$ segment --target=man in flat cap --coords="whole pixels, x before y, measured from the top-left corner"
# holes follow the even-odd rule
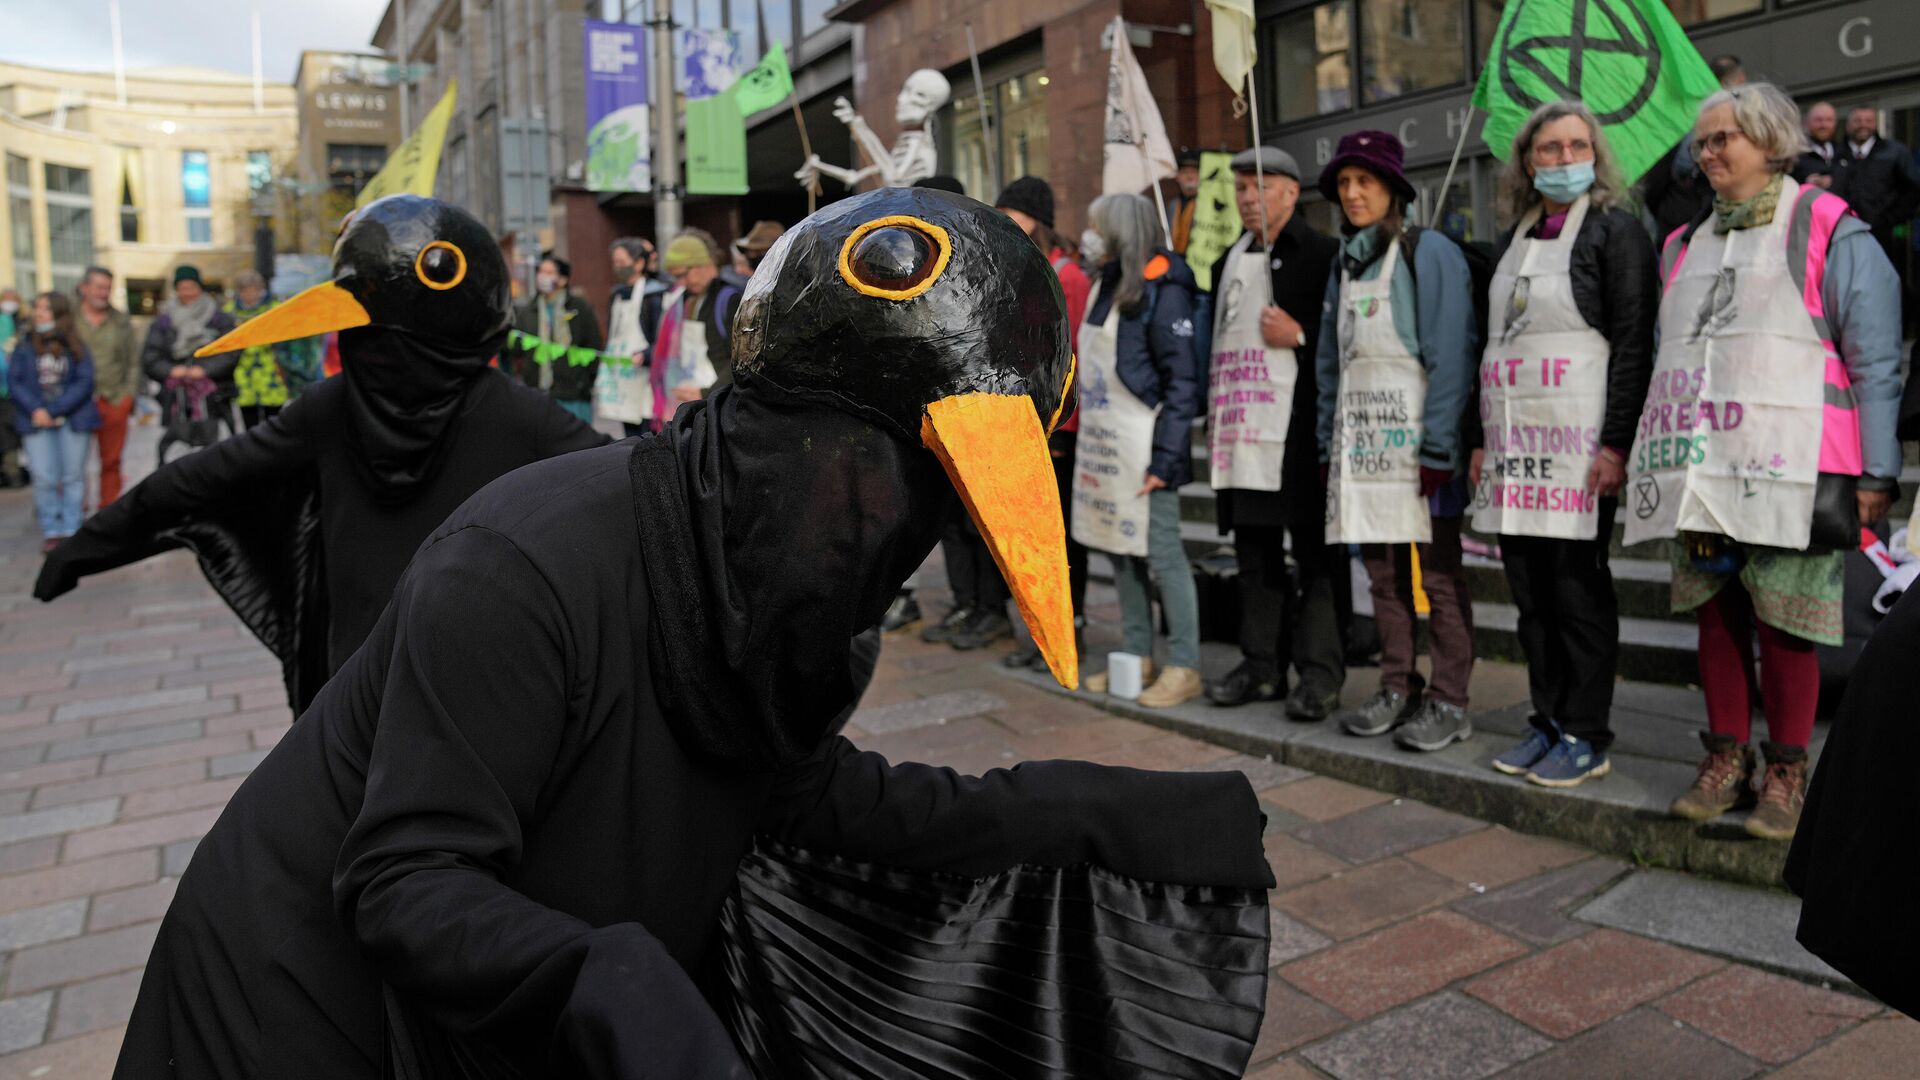
[[[1200,151],[1182,146],[1176,154],[1177,170],[1175,176],[1178,187],[1177,196],[1169,202],[1168,210],[1171,215],[1172,250],[1184,256],[1188,250],[1197,202],[1201,176]]]
[[[1325,543],[1325,492],[1315,441],[1317,394],[1313,359],[1321,325],[1321,303],[1340,243],[1314,229],[1296,212],[1302,176],[1294,157],[1275,147],[1258,147],[1234,156],[1236,203],[1246,231],[1212,268],[1212,327],[1209,430],[1212,483],[1217,492],[1219,529],[1234,534],[1241,605],[1241,664],[1207,690],[1215,705],[1236,706],[1278,698],[1287,692],[1289,661],[1299,676],[1284,706],[1291,719],[1321,721],[1333,711],[1345,678],[1344,631],[1351,605],[1344,558]],[[1300,578],[1297,596],[1287,571],[1284,538],[1290,531]]]

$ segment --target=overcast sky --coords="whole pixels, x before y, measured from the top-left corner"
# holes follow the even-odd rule
[[[365,50],[388,0],[121,0],[123,43],[127,67],[182,65],[210,67],[248,74],[252,71],[250,11],[261,12],[263,73],[268,80],[291,81],[302,49]],[[49,67],[109,71],[113,64],[108,0],[0,0],[0,59]]]

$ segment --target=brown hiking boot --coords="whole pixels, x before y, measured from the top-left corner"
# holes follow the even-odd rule
[[[1701,764],[1694,785],[1672,803],[1671,812],[1674,816],[1693,821],[1708,821],[1733,808],[1749,791],[1748,780],[1753,768],[1753,756],[1750,746],[1738,743],[1730,736],[1701,732],[1701,740],[1708,753]]]
[[[1138,705],[1150,708],[1166,708],[1181,704],[1201,695],[1204,685],[1199,671],[1193,668],[1170,666],[1164,670],[1152,684],[1143,691],[1137,700]]]
[[[1757,805],[1746,822],[1746,832],[1758,838],[1780,841],[1792,839],[1797,828],[1805,797],[1807,760],[1805,748],[1779,746],[1770,742],[1762,742],[1762,748],[1767,763]]]

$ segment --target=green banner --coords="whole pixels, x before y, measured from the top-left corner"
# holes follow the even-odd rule
[[[741,115],[746,116],[783,104],[795,91],[783,44],[776,42],[757,65],[740,76],[732,89]]]
[[[1509,0],[1495,33],[1491,51],[1474,92],[1473,104],[1489,113],[1483,134],[1488,148],[1502,161],[1508,157],[1514,137],[1533,108],[1554,100],[1581,99],[1598,117],[1627,182],[1634,182],[1692,127],[1699,102],[1719,87],[1710,69],[1661,0]]]
[[[743,195],[749,192],[746,156],[746,138],[744,118],[733,89],[711,97],[686,102],[687,161],[686,166],[686,187],[689,194],[706,195]]]
[[[601,353],[588,347],[565,346],[516,329],[508,331],[508,348],[524,353],[538,364],[546,365],[563,360],[571,366],[585,366],[595,362],[618,367],[632,367],[634,362],[631,357]]]
[[[1230,165],[1233,155],[1222,152],[1203,152],[1200,161],[1200,180],[1185,258],[1202,291],[1211,291],[1211,267],[1233,244],[1243,229],[1235,197],[1235,180]]]

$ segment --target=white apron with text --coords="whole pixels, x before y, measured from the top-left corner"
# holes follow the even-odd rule
[[[1574,203],[1556,240],[1540,240],[1526,237],[1542,215],[1538,206],[1522,220],[1494,276],[1490,292],[1490,337],[1480,369],[1480,396],[1485,448],[1482,478],[1474,494],[1473,527],[1479,532],[1588,541],[1596,537],[1598,498],[1586,490],[1587,475],[1598,452],[1610,353],[1609,341],[1581,317],[1571,289],[1570,265],[1573,246],[1589,207],[1584,195]]]
[[[1788,267],[1786,238],[1800,186],[1786,178],[1771,224],[1722,234],[1704,223],[1692,239],[1661,304],[1657,361],[1629,463],[1630,476],[1623,500],[1627,544],[1692,532],[1723,535],[1744,543],[1800,550],[1809,545],[1824,416],[1826,352]]]
[[[697,317],[703,297],[692,297],[693,303],[686,306],[678,327],[675,353],[664,384],[669,391],[683,387],[691,386],[703,392],[717,380],[717,372],[710,359],[707,346],[707,326],[704,319]],[[669,302],[678,305],[688,296],[682,291],[669,296]]]
[[[1269,348],[1261,334],[1260,322],[1268,293],[1269,253],[1250,251],[1252,233],[1247,233],[1232,247],[1216,294],[1220,299],[1213,340],[1210,373],[1211,408],[1208,427],[1213,488],[1272,492],[1279,491],[1298,369],[1295,350]]]
[[[1329,543],[1429,543],[1432,530],[1429,503],[1419,495],[1418,453],[1422,437],[1427,378],[1421,358],[1408,350],[1394,326],[1390,287],[1402,246],[1396,239],[1383,257],[1379,276],[1371,281],[1354,280],[1342,264],[1337,316],[1340,368],[1328,474],[1327,539]]]
[[[653,394],[648,369],[636,359],[631,365],[616,362],[602,362],[594,385],[595,413],[599,418],[629,424],[639,424],[651,419],[653,414]],[[605,354],[617,358],[634,357],[644,353],[649,343],[640,324],[642,300],[637,284],[633,295],[613,301],[609,312],[609,332]]]
[[[1084,323],[1079,339],[1079,430],[1076,446],[1071,532],[1076,542],[1110,554],[1146,557],[1150,498],[1140,493],[1151,459],[1154,425],[1158,410],[1141,402],[1120,380],[1117,369],[1118,304],[1114,304],[1102,324]]]

